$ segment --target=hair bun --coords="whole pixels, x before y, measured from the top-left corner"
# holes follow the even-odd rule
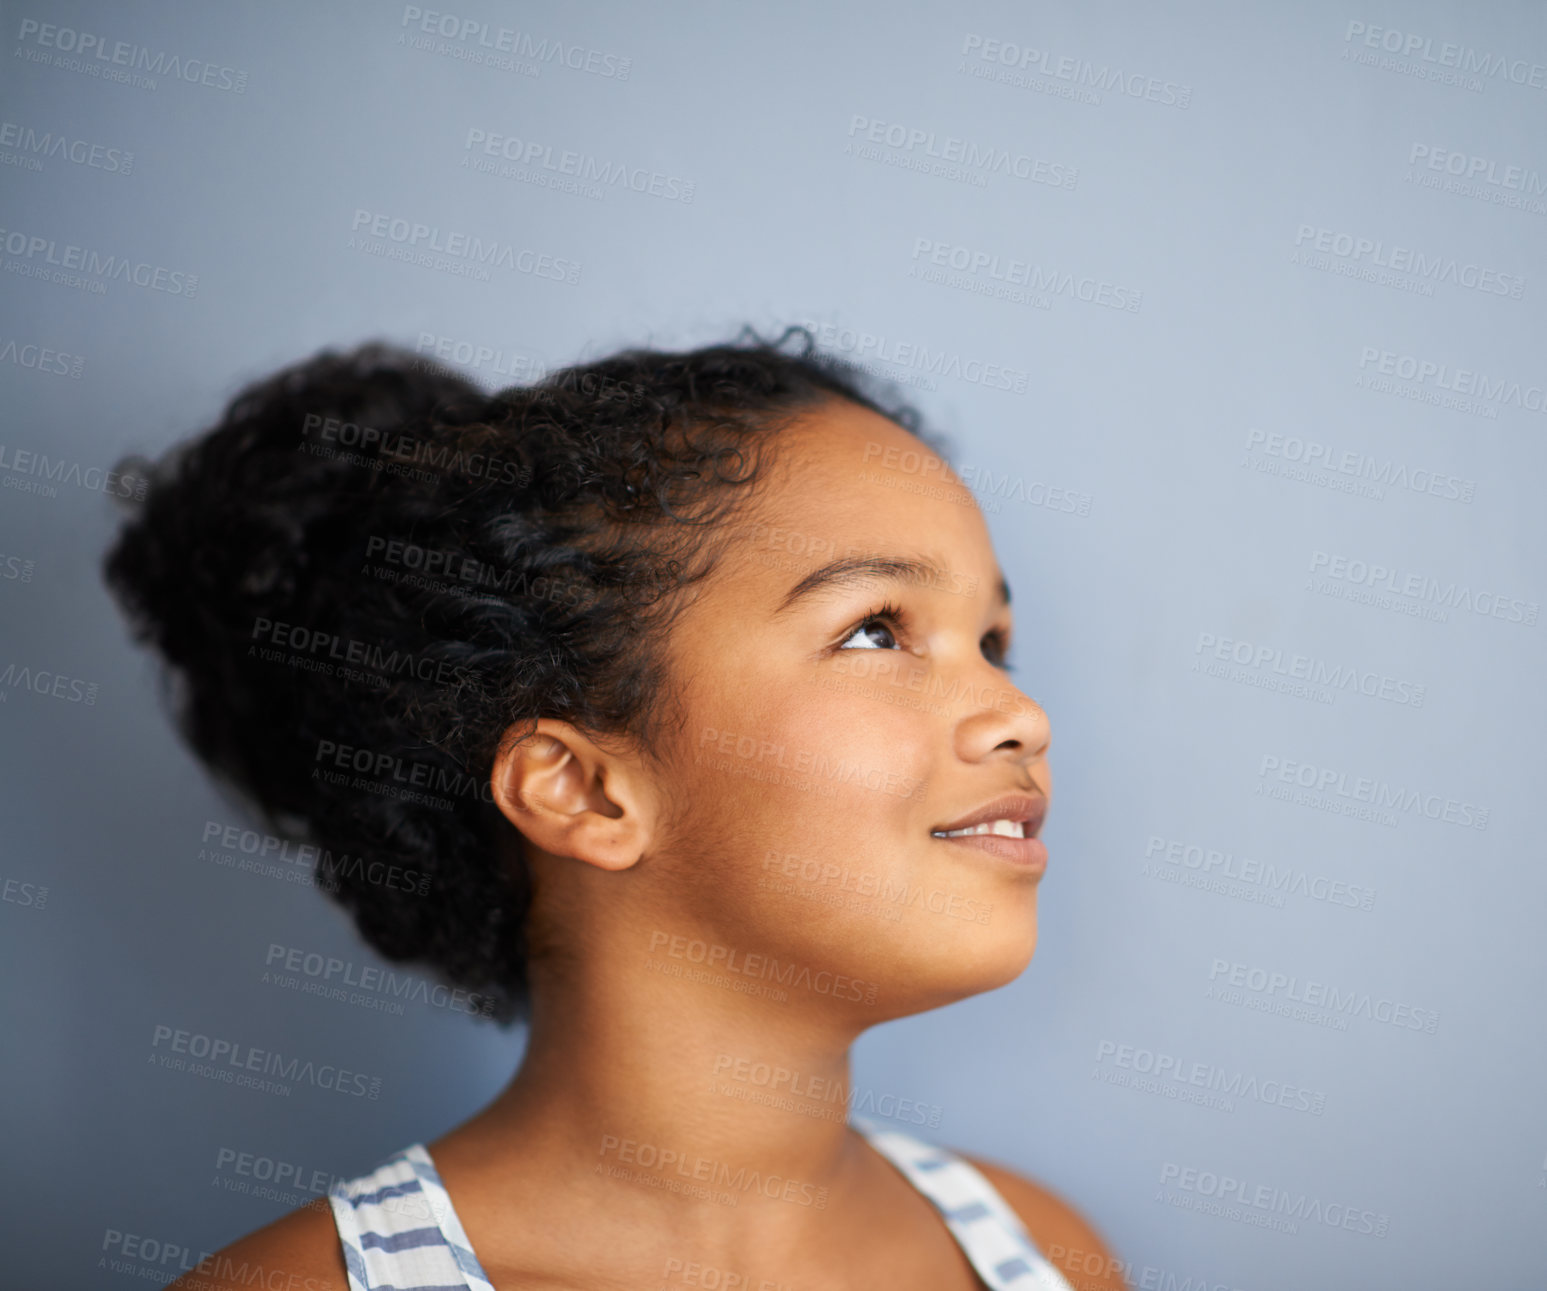
[[[104,573],[142,641],[153,644],[182,676],[180,724],[199,754],[258,793],[263,806],[302,812],[304,794],[282,770],[252,766],[252,721],[303,723],[300,679],[248,657],[256,622],[283,619],[323,631],[333,616],[338,577],[351,578],[358,535],[369,531],[381,494],[381,446],[411,427],[428,431],[443,416],[475,416],[487,397],[472,383],[403,349],[374,341],[343,353],[329,349],[249,385],[229,401],[218,421],[153,464],[135,456],[119,465],[146,478],[149,485],[104,563]],[[342,426],[372,429],[345,450],[321,432]]]

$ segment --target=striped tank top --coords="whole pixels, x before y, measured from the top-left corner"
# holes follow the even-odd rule
[[[484,1273],[424,1144],[415,1144],[394,1155],[369,1174],[333,1185],[329,1199],[343,1248],[350,1291],[496,1291]],[[950,1151],[854,1115],[849,1122],[935,1206],[979,1277],[991,1291],[1072,1291],[1067,1280],[1042,1256],[1016,1214],[980,1172]]]

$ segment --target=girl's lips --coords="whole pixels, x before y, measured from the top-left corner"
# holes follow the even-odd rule
[[[1040,875],[1047,868],[1048,850],[1045,843],[1036,837],[1018,838],[992,834],[978,834],[936,839],[944,844],[969,846],[1006,860],[1018,867]]]
[[[1047,807],[1047,799],[1043,796],[1013,792],[986,803],[970,814],[950,824],[934,827],[941,832],[969,827],[1001,819],[1022,822],[1025,835],[1031,837],[1039,833]]]

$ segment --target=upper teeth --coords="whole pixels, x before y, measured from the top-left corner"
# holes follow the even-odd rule
[[[987,834],[1019,838],[1025,837],[1024,830],[1022,822],[1003,819],[999,819],[969,827],[947,831],[934,831],[934,837],[952,837]]]

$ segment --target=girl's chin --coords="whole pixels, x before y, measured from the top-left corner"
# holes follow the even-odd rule
[[[956,1001],[1002,988],[1019,978],[1032,962],[1037,938],[1034,921],[1021,937],[1007,938],[968,960],[960,955],[935,962],[914,961],[910,969],[906,967],[899,970],[902,979],[890,1000],[877,1000],[884,1009],[896,1007],[896,1016],[904,1016],[945,1006]]]

